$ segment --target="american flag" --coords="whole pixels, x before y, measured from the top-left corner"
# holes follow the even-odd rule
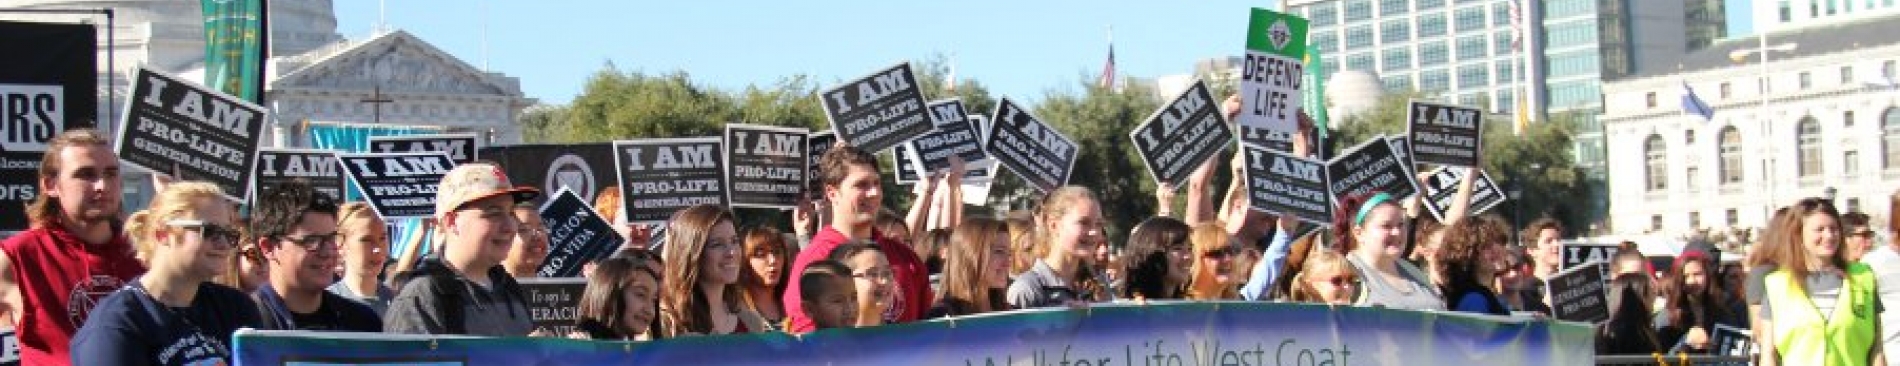
[[[1513,51],[1522,51],[1522,41],[1524,37],[1523,16],[1523,11],[1519,0],[1507,0],[1508,9],[1513,36],[1512,45]]]
[[[1098,86],[1105,89],[1110,89],[1114,88],[1116,75],[1115,64],[1115,56],[1112,42],[1109,46],[1107,59],[1100,76],[1098,80]]]

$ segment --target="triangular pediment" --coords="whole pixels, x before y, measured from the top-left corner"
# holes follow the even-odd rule
[[[270,86],[275,90],[298,89],[363,90],[378,88],[387,93],[441,94],[521,96],[518,82],[509,77],[486,73],[404,31],[398,30],[381,34],[366,41],[348,43],[313,51],[309,54],[294,56],[289,59],[308,62],[275,79]]]

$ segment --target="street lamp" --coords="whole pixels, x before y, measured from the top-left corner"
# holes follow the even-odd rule
[[[1510,202],[1513,218],[1511,223],[1512,227],[1511,233],[1513,243],[1520,246],[1524,245],[1521,240],[1520,227],[1522,219],[1521,208],[1519,202],[1522,197],[1522,189],[1520,184],[1514,180],[1505,184],[1506,192]]]
[[[1754,49],[1738,49],[1730,52],[1730,59],[1739,64],[1744,62],[1749,55],[1759,55],[1758,72],[1758,90],[1760,94],[1758,112],[1759,133],[1761,141],[1759,145],[1763,156],[1762,181],[1766,195],[1767,203],[1764,207],[1764,217],[1768,217],[1776,205],[1773,182],[1775,154],[1774,144],[1764,142],[1771,140],[1771,122],[1769,117],[1770,95],[1770,85],[1768,77],[1769,63],[1769,52],[1773,51],[1786,53],[1796,51],[1798,44],[1793,42],[1769,45],[1767,39],[1768,30],[1762,30],[1758,36],[1758,46]]]

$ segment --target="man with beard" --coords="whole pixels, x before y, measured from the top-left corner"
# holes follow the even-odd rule
[[[796,257],[790,273],[802,273],[807,266],[827,258],[833,249],[848,241],[871,240],[885,253],[893,271],[897,289],[892,314],[887,314],[886,319],[899,323],[919,320],[933,302],[927,268],[910,247],[877,231],[875,225],[881,198],[881,181],[876,158],[869,153],[852,146],[837,146],[827,151],[821,159],[820,168],[824,198],[831,214],[829,222]],[[799,282],[788,283],[783,299],[790,322],[788,331],[795,334],[809,332],[816,327],[803,308]]]
[[[57,135],[49,143],[38,172],[39,194],[27,209],[31,228],[0,243],[5,255],[0,257],[0,313],[7,314],[16,325],[23,365],[70,365],[69,342],[77,327],[83,324],[94,304],[146,270],[121,232],[121,223],[117,220],[121,207],[120,165],[107,136],[93,129],[73,129]]]
[[[264,329],[287,330],[377,332],[382,330],[381,318],[369,307],[325,290],[334,282],[333,274],[339,260],[337,225],[337,204],[330,197],[319,192],[306,182],[294,181],[277,186],[253,208],[248,239],[259,249],[269,265],[268,282],[253,295],[263,318]]]

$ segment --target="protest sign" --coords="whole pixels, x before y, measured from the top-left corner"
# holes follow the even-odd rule
[[[1391,147],[1393,152],[1402,162],[1405,167],[1410,171],[1416,171],[1416,166],[1411,155],[1409,144],[1407,140],[1407,136],[1386,136],[1385,139]]]
[[[1426,201],[1424,206],[1431,214],[1442,222],[1450,221],[1445,216],[1450,209],[1456,196],[1459,183],[1464,175],[1471,171],[1471,168],[1445,166],[1432,171],[1423,187]],[[1479,170],[1478,175],[1473,182],[1472,192],[1468,206],[1467,216],[1481,214],[1503,203],[1508,197],[1496,182],[1484,170]]]
[[[851,145],[869,152],[881,151],[927,133],[934,128],[927,112],[925,100],[910,63],[904,62],[823,91],[820,96],[826,115],[838,136]]]
[[[807,191],[808,198],[815,200],[822,199],[822,185],[819,181],[823,175],[820,166],[822,156],[839,142],[834,131],[815,131],[807,136],[808,162],[809,181]]]
[[[157,173],[171,175],[179,181],[204,181],[218,186],[227,198],[239,203],[246,202],[268,111],[263,107],[186,80],[142,67],[137,71],[132,94],[114,150],[123,162]]]
[[[367,139],[372,152],[384,153],[393,152],[445,152],[458,164],[466,164],[479,158],[478,153],[479,144],[477,135],[472,134],[436,134],[414,135],[372,136]]]
[[[916,155],[912,165],[903,165],[900,169],[916,169],[921,175],[947,168],[951,165],[951,157],[959,157],[967,164],[989,159],[980,142],[980,134],[973,129],[962,102],[956,99],[932,102],[929,107],[935,128],[930,132],[905,143],[907,150]]]
[[[542,206],[538,212],[546,227],[548,243],[546,256],[537,272],[540,277],[571,277],[579,275],[584,263],[611,255],[626,240],[617,234],[612,225],[601,217],[594,208],[573,191],[562,189]]]
[[[1129,134],[1151,177],[1157,182],[1182,185],[1187,176],[1209,159],[1219,154],[1234,141],[1234,132],[1229,129],[1226,120],[1204,82],[1198,81],[1152,114]]]
[[[500,164],[512,182],[535,184],[543,192],[557,192],[563,189],[571,190],[584,201],[593,202],[602,188],[617,187],[616,176],[612,174],[613,155],[611,143],[588,143],[584,144],[492,146],[481,148],[479,154],[485,160],[495,161]],[[541,195],[534,201],[538,205],[554,197],[550,195]]]
[[[586,285],[586,278],[572,277],[574,278],[523,278],[518,281],[527,299],[527,305],[535,333],[545,334],[549,337],[564,337],[573,332],[578,318],[578,310]]]
[[[894,182],[899,185],[909,185],[917,183],[922,179],[919,173],[911,167],[921,164],[912,160],[917,158],[915,155],[910,153],[908,145],[904,144],[895,145],[891,150],[890,157],[892,162]]]
[[[1327,167],[1331,192],[1334,197],[1346,197],[1362,195],[1371,192],[1383,192],[1399,198],[1411,196],[1418,191],[1417,180],[1389,144],[1383,137],[1376,137],[1364,143],[1351,148],[1339,156],[1328,162]]]
[[[26,208],[39,194],[38,170],[51,138],[69,129],[94,127],[94,121],[107,119],[99,118],[100,84],[99,44],[98,25],[72,22],[22,22],[0,21],[0,50],[8,51],[6,56],[0,58],[0,102],[0,129],[0,238],[9,232],[24,231],[30,227]]]
[[[254,207],[261,197],[265,197],[279,185],[300,179],[305,181],[318,191],[340,201],[344,199],[344,175],[339,169],[340,165],[336,157],[336,152],[329,150],[263,148],[258,151],[258,160],[252,186],[251,203]]]
[[[20,364],[20,344],[15,330],[11,328],[0,329],[0,366],[16,366]]]
[[[735,207],[747,207],[792,209],[805,192],[807,179],[807,136],[810,132],[806,129],[740,124],[727,124],[724,135],[727,189],[730,204]]]
[[[1620,245],[1611,244],[1564,243],[1560,254],[1562,269],[1569,269],[1585,265],[1594,262],[1607,262],[1611,260]]]
[[[1330,226],[1333,208],[1330,199],[1326,165],[1318,160],[1294,156],[1290,153],[1260,148],[1248,145],[1245,149],[1245,175],[1249,207],[1255,210],[1282,215],[1291,215],[1301,220],[1323,226]]]
[[[614,141],[616,172],[625,198],[622,215],[628,223],[659,223],[667,221],[675,211],[702,204],[709,204],[727,208],[728,203],[724,180],[721,137],[691,137]]]
[[[1727,356],[1750,356],[1755,342],[1752,338],[1751,330],[1717,323],[1712,331],[1711,342],[1714,348],[1712,354]]]
[[[1075,142],[1005,96],[998,101],[995,111],[992,115],[994,119],[984,146],[993,158],[1020,177],[1031,187],[1043,192],[1050,192],[1067,183],[1079,151]]]
[[[428,218],[434,215],[436,192],[444,176],[457,165],[447,154],[438,152],[421,153],[340,153],[336,154],[345,174],[356,186],[378,215],[386,220],[409,218]]]
[[[1254,7],[1251,11],[1246,40],[1245,60],[1241,70],[1240,90],[1242,98],[1242,105],[1237,124],[1251,129],[1243,129],[1242,133],[1253,134],[1269,131],[1292,133],[1297,129],[1298,115],[1302,102],[1302,78],[1305,74],[1303,61],[1306,52],[1307,19]],[[1259,135],[1250,135],[1242,138],[1251,140],[1258,139]]]
[[[1609,316],[1608,304],[1605,298],[1605,282],[1602,268],[1603,264],[1599,262],[1567,269],[1551,276],[1545,281],[1549,292],[1553,316],[1561,320],[1591,323],[1607,320]]]
[[[1479,109],[1412,101],[1407,115],[1410,153],[1416,162],[1466,167],[1477,167],[1480,160],[1482,115]]]

